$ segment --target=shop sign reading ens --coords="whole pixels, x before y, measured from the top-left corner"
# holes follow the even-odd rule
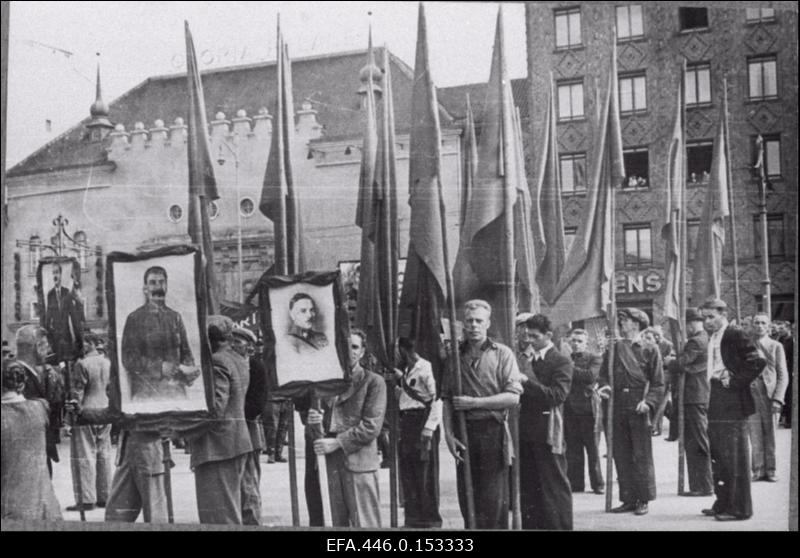
[[[633,294],[656,293],[662,289],[663,285],[663,277],[655,271],[651,271],[646,273],[629,273],[617,271],[615,274],[615,292],[619,294]]]

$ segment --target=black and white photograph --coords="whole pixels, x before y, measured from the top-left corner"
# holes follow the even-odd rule
[[[331,285],[319,286],[306,283],[297,283],[281,288],[271,288],[269,292],[272,322],[272,326],[275,336],[276,369],[279,386],[293,382],[317,382],[342,378],[344,374],[339,361],[335,341],[336,332],[335,323],[336,310]]]
[[[38,306],[41,323],[47,332],[51,350],[57,361],[62,362],[70,360],[79,353],[82,347],[82,337],[84,326],[83,298],[80,286],[81,269],[77,260],[73,258],[48,257],[40,260],[37,275],[41,288]]]
[[[196,253],[185,253],[130,261],[110,261],[110,272],[113,277],[113,285],[108,286],[113,292],[115,322],[111,325],[116,334],[113,340],[120,393],[120,411],[126,414],[154,414],[166,412],[207,411],[206,392],[202,370],[202,356],[201,343],[206,342],[206,334],[199,329],[195,268]]]
[[[797,532],[798,5],[788,1],[317,2],[153,1],[16,2],[2,1],[1,227],[2,231],[2,530],[285,530],[298,551],[353,550],[328,529],[379,530],[382,551],[487,551],[509,531],[695,532]]]

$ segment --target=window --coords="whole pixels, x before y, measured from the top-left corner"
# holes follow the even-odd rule
[[[698,142],[692,142],[687,144],[687,181],[689,185],[703,184],[709,182],[712,161],[713,149],[713,142],[707,141],[700,141]]]
[[[651,235],[650,224],[632,224],[623,226],[624,238],[624,261],[626,266],[640,266],[652,264]]]
[[[76,258],[80,265],[82,271],[88,271],[88,257],[90,253],[87,243],[87,234],[81,230],[76,232],[73,238],[78,247],[75,251],[76,253]]]
[[[29,252],[30,256],[29,263],[30,261],[29,274],[32,275],[36,275],[39,262],[42,257],[42,242],[40,237],[36,235],[29,238]]]
[[[568,254],[573,242],[575,239],[577,232],[577,227],[564,227],[564,243],[565,253]]]
[[[772,8],[746,8],[746,19],[747,23],[752,23],[774,21],[775,19],[775,10]]]
[[[251,217],[254,213],[255,209],[255,205],[252,199],[247,197],[240,200],[240,212],[243,217]]]
[[[618,40],[627,40],[644,36],[643,30],[642,9],[641,5],[628,5],[626,6],[616,6],[616,30]]]
[[[168,218],[174,223],[180,222],[183,216],[183,211],[180,205],[174,204],[169,207],[168,214]]]
[[[620,77],[619,82],[619,87],[620,113],[629,113],[645,111],[647,107],[646,102],[646,79],[644,74]]]
[[[563,83],[558,85],[558,97],[559,121],[577,120],[584,117],[584,105],[583,82],[579,81],[577,82]]]
[[[688,260],[693,261],[695,257],[697,246],[697,241],[700,224],[700,219],[687,219],[687,240]]]
[[[586,181],[585,177],[586,161],[585,154],[575,154],[573,155],[564,155],[560,156],[560,169],[562,188],[562,194],[571,194],[582,193],[586,191]]]
[[[767,214],[767,243],[769,258],[781,258],[785,257],[784,226],[784,214]],[[763,245],[762,228],[759,214],[753,216],[754,232],[754,257],[759,258],[762,254],[761,250]]]
[[[628,149],[623,152],[625,172],[625,179],[622,186],[623,190],[628,190],[645,189],[649,187],[649,153],[647,148],[642,148]]]
[[[708,12],[706,8],[679,8],[680,30],[702,29],[708,27]]]
[[[711,103],[710,69],[710,65],[706,63],[702,64],[688,66],[686,72],[686,80],[685,102],[687,106],[706,104]]]
[[[775,56],[768,56],[748,59],[749,100],[761,100],[773,98],[777,98],[777,65]]]
[[[580,8],[571,8],[573,9],[556,11],[555,16],[556,49],[565,49],[582,45],[581,33]]]
[[[781,177],[780,143],[780,136],[776,135],[762,137],[764,153],[765,174],[769,177]],[[753,139],[755,155],[754,160],[757,161],[759,156],[758,149],[758,137]]]

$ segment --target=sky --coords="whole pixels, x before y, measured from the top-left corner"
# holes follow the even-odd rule
[[[10,22],[7,168],[13,165],[85,118],[94,99],[96,66],[100,52],[103,99],[109,103],[150,76],[185,72],[184,19],[189,21],[202,70],[274,60],[277,13],[292,58],[366,48],[370,22],[375,45],[385,45],[413,68],[416,40],[417,2],[111,2],[11,2]],[[438,87],[488,81],[498,3],[426,2],[426,10],[432,75]],[[503,3],[507,62],[511,78],[526,76],[524,9],[523,3]]]

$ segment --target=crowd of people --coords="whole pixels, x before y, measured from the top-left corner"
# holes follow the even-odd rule
[[[292,402],[271,397],[256,335],[223,316],[208,317],[208,339],[212,350],[214,419],[196,424],[175,436],[186,446],[194,474],[200,523],[261,525],[261,454],[267,454],[267,463],[281,462],[292,404],[306,427],[305,494],[311,525],[323,526],[322,486],[327,485],[333,526],[381,528],[378,480],[388,400],[393,397],[398,407],[397,457],[406,528],[435,528],[443,525],[439,507],[439,444],[442,437],[455,461],[459,505],[466,525],[482,529],[508,529],[512,463],[519,463],[519,497],[522,529],[572,530],[573,526],[572,493],[585,491],[586,472],[592,493],[605,494],[600,445],[604,431],[615,463],[620,504],[610,511],[644,516],[656,495],[656,469],[653,459],[653,437],[660,434],[664,415],[670,419],[669,441],[679,438],[678,418],[682,415],[689,488],[683,496],[714,497],[713,504],[701,512],[724,522],[752,517],[751,481],[776,482],[775,431],[789,404],[793,335],[791,326],[760,313],[736,326],[727,321],[728,307],[722,300],[710,299],[698,308],[688,308],[685,318],[686,341],[679,351],[639,308],[620,308],[617,313],[618,337],[593,340],[585,329],[575,328],[556,339],[553,324],[544,314],[518,314],[514,348],[490,339],[492,308],[483,300],[468,301],[463,309],[463,340],[440,355],[448,363],[459,360],[460,383],[449,363],[440,378],[410,338],[399,338],[394,345],[395,370],[382,370],[368,354],[366,334],[353,328],[348,336],[350,384],[341,395],[319,399],[309,394]],[[55,363],[47,329],[29,324],[17,330],[14,350],[4,341],[2,376],[2,519],[60,520],[64,517],[50,482],[63,424],[70,427],[70,460],[75,500],[67,512],[105,508],[106,522],[168,521],[168,443],[163,432],[144,430],[109,406],[110,368],[103,337],[88,331],[81,336],[80,358]],[[111,466],[112,428],[119,429],[115,467]],[[324,460],[328,478],[319,480],[320,459]],[[593,352],[589,346],[599,341],[603,351]],[[517,424],[518,444],[511,434]]]

